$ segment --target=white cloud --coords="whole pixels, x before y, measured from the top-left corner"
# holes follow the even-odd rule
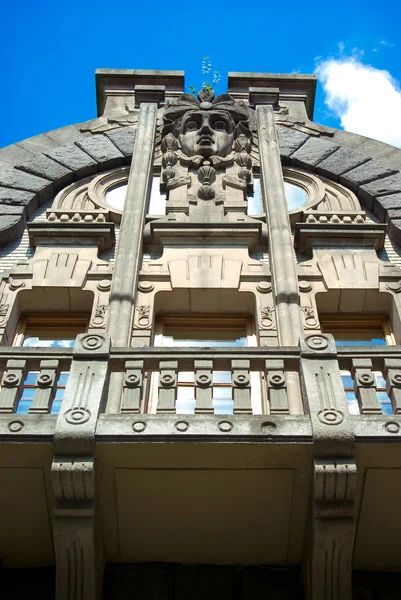
[[[320,62],[317,67],[316,72],[322,82],[325,93],[325,103],[336,115],[341,120],[341,125],[345,130],[379,140],[401,148],[401,91],[398,83],[388,71],[377,69],[371,66],[362,64],[357,58],[351,58],[330,59]]]

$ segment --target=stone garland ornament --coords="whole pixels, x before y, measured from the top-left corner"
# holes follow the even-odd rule
[[[106,305],[102,304],[103,305],[97,305],[95,308],[95,314],[91,322],[91,327],[98,328],[104,328],[106,325],[106,317],[109,307],[110,306]]]
[[[166,186],[170,180],[174,178],[176,174],[173,168],[176,163],[178,159],[176,153],[178,146],[178,141],[172,133],[168,133],[162,140],[161,145],[161,149],[163,154],[162,159],[162,180],[164,185]]]
[[[137,323],[139,327],[144,328],[148,327],[150,323],[150,306],[143,305],[139,305],[136,309],[138,313],[138,319]]]
[[[270,329],[274,328],[275,324],[275,311],[274,307],[270,306],[266,306],[262,308],[261,309],[261,326],[265,329]]]
[[[249,138],[244,134],[240,134],[235,141],[234,147],[236,151],[235,160],[236,164],[239,166],[238,177],[243,182],[247,185],[251,181],[252,177],[252,159],[250,155],[251,147],[251,142]]]
[[[313,306],[302,306],[301,309],[303,313],[304,317],[304,324],[305,328],[316,328],[318,327],[318,323]]]

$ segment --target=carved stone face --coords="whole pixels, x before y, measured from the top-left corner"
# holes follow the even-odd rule
[[[229,113],[216,110],[210,110],[206,111],[201,110],[197,111],[192,111],[184,115],[182,119],[178,136],[182,151],[188,156],[200,155],[206,158],[213,156],[225,157],[231,152],[234,139],[234,130],[235,126],[232,118]]]

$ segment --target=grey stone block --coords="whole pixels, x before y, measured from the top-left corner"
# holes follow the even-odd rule
[[[22,215],[9,215],[5,214],[0,216],[0,245],[3,246],[13,241],[17,238],[22,235],[24,227],[24,220]]]
[[[46,153],[46,156],[58,162],[68,168],[75,173],[75,178],[78,179],[88,176],[97,172],[97,163],[85,152],[73,143],[56,149]]]
[[[392,242],[398,245],[401,245],[401,219],[395,219],[391,221],[390,220],[388,233],[390,238]]]
[[[117,167],[123,163],[124,156],[112,142],[105,136],[99,134],[88,137],[86,137],[75,144],[88,154],[102,166],[102,170]]]
[[[395,194],[393,193],[401,192],[401,173],[399,172],[394,175],[376,180],[365,184],[361,186],[360,190],[363,198],[367,195],[373,196]]]
[[[0,215],[16,215],[23,216],[25,213],[25,207],[23,206],[17,206],[0,204]]]
[[[310,137],[292,156],[293,163],[302,166],[315,166],[327,157],[333,154],[340,146],[333,143],[323,138],[317,137]]]
[[[296,130],[285,127],[277,126],[278,134],[278,139],[280,151],[281,156],[289,157],[299,148],[304,144],[309,137],[307,134],[300,132]]]
[[[36,192],[41,192],[50,184],[50,180],[23,172],[16,168],[12,167],[6,163],[0,163],[0,185],[7,187]]]
[[[48,132],[44,134],[47,139],[51,141],[52,144],[57,144],[57,146],[63,146],[77,141],[82,138],[82,134],[79,129],[79,126],[73,125],[69,125]]]
[[[16,164],[16,167],[25,172],[35,175],[57,182],[57,189],[60,189],[75,180],[74,173],[66,167],[42,154],[31,160]]]
[[[21,141],[17,143],[17,145],[35,154],[44,153],[57,147],[61,144],[45,134],[40,134],[26,139]]]
[[[14,166],[17,162],[23,162],[32,159],[36,155],[32,152],[18,146],[18,144],[13,144],[0,149],[0,162],[7,163]]]
[[[401,219],[401,208],[397,208],[399,209],[391,209],[387,211],[387,219],[388,221],[396,219]]]
[[[318,165],[317,172],[325,176],[330,176],[334,175],[338,176],[370,160],[369,157],[354,150],[343,146],[340,146],[338,150],[326,158]]]
[[[343,174],[340,178],[341,183],[354,189],[363,184],[371,182],[377,179],[389,176],[396,173],[396,169],[387,166],[382,162],[378,160],[372,160],[353,169]]]
[[[386,214],[393,210],[401,210],[401,193],[397,193],[386,196],[380,196],[375,199],[373,205],[373,211],[376,216],[383,222],[392,217],[387,217]]]
[[[21,206],[28,206],[33,200],[37,194],[31,192],[0,187],[0,205]]]
[[[133,151],[136,135],[136,128],[129,126],[120,129],[108,132],[105,134],[120,151],[127,157],[132,157]]]

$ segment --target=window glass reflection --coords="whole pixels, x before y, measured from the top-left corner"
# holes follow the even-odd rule
[[[166,194],[161,192],[160,191],[160,177],[153,177],[152,184],[151,193],[149,203],[148,214],[155,215],[164,215],[166,212]]]
[[[254,190],[253,194],[248,196],[248,215],[253,216],[262,214],[264,211],[262,204],[261,192],[260,179],[255,177],[254,180]]]
[[[246,327],[223,327],[214,329],[194,327],[189,324],[186,328],[170,326],[165,326],[163,336],[163,346],[178,347],[247,347]],[[212,371],[213,397],[212,401],[215,414],[232,414],[234,407],[231,380],[231,371]],[[195,383],[194,372],[178,372],[176,408],[176,414],[194,414],[196,404],[194,387]]]
[[[124,184],[117,187],[111,189],[106,192],[105,197],[107,203],[111,207],[117,210],[122,211],[124,207],[127,188],[127,184]]]
[[[308,199],[308,196],[304,189],[299,186],[293,184],[286,181],[284,181],[284,188],[288,210],[291,211],[299,208],[305,205]]]
[[[284,189],[288,210],[291,211],[299,208],[305,205],[308,199],[308,195],[304,189],[297,185],[284,180]],[[251,216],[259,215],[264,213],[261,191],[261,187],[260,178],[256,177],[254,179],[254,190],[253,194],[248,196],[248,214]]]

